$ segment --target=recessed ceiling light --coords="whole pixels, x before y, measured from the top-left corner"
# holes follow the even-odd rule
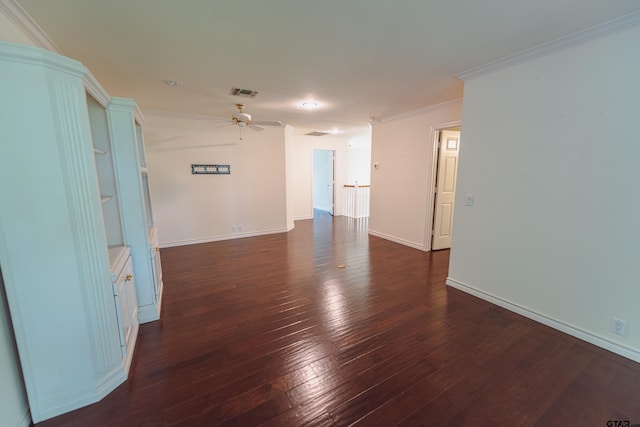
[[[180,81],[175,80],[171,80],[167,79],[169,80],[163,80],[163,82],[169,86],[176,87],[182,86],[184,84]]]
[[[306,101],[302,103],[302,106],[306,108],[312,109],[317,107],[318,105],[318,103],[316,102],[310,101]]]

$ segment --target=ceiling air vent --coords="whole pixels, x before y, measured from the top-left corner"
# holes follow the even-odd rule
[[[229,94],[235,96],[253,98],[258,94],[258,92],[253,90],[237,88],[234,87],[230,90]]]
[[[311,136],[323,136],[328,134],[329,132],[314,131],[306,134],[304,135]]]

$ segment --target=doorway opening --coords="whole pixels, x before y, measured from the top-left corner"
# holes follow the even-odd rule
[[[458,163],[458,157],[460,142],[460,122],[451,122],[432,127],[433,146],[431,190],[429,196],[429,211],[427,217],[427,235],[425,246],[426,251],[446,249],[450,249],[453,226],[453,219],[455,204],[455,193]]]
[[[334,162],[335,154],[334,150],[313,149],[313,156],[312,181],[312,195],[314,212],[317,210],[328,212],[334,216],[335,202],[335,173]]]

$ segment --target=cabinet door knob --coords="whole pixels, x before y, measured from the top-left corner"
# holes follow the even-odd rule
[[[133,277],[131,274],[127,274],[129,275],[126,275],[125,281],[129,282],[130,281],[131,281]]]

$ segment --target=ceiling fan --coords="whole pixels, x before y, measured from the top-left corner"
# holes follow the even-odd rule
[[[275,126],[277,127],[282,126],[282,122],[278,121],[257,121],[253,120],[250,114],[244,112],[245,104],[235,104],[238,109],[238,111],[232,114],[231,122],[241,128],[247,127],[257,131],[262,131],[264,128],[264,126]]]

